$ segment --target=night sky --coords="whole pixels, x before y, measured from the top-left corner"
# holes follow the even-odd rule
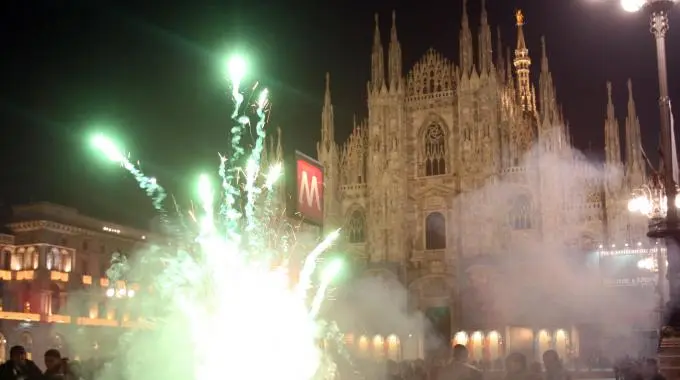
[[[227,1],[71,0],[63,1],[11,0],[1,5],[0,34],[3,54],[0,63],[0,111],[2,127],[2,182],[0,198],[3,204],[46,200],[77,207],[86,213],[126,223],[144,224],[153,214],[150,203],[124,171],[97,158],[87,145],[87,137],[97,130],[113,134],[142,162],[143,170],[155,175],[186,203],[199,173],[217,168],[217,151],[225,151],[231,109],[222,67],[231,52],[244,52],[252,62],[253,78],[271,89],[273,104],[270,126],[283,128],[285,148],[315,155],[315,142],[319,137],[325,71],[330,71],[337,139],[342,140],[350,133],[352,115],[365,116],[366,81],[369,77],[374,12],[380,13],[384,42],[388,38],[391,9],[396,9],[399,34],[407,70],[430,46],[457,62],[461,0],[377,1]],[[541,34],[546,36],[551,67],[558,93],[578,149],[602,150],[607,80],[613,81],[617,114],[623,123],[626,111],[626,79],[632,76],[646,150],[654,152],[658,140],[657,79],[654,43],[644,14],[623,14],[616,0],[487,0],[491,25],[501,25],[504,45],[515,46],[514,9],[523,8],[526,18],[526,35],[537,76]],[[680,72],[680,44],[680,10],[672,14],[668,60],[672,100],[680,99]],[[469,0],[473,29],[479,24],[479,0]]]

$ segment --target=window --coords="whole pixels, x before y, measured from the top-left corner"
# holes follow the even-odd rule
[[[362,210],[357,209],[352,212],[349,219],[348,224],[348,239],[350,243],[361,243],[365,242],[366,238],[365,229],[365,218],[364,214]]]
[[[80,260],[81,266],[81,274],[84,275],[90,275],[89,263],[86,259],[82,259]]]
[[[427,127],[424,137],[425,176],[433,176],[446,174],[446,163],[445,159],[446,155],[446,136],[443,128],[438,124],[433,123]]]
[[[82,245],[82,247],[83,251],[87,251],[89,247],[89,243],[88,240],[83,240]]]
[[[50,287],[51,299],[51,303],[50,314],[59,314],[59,312],[61,308],[61,290],[58,285],[53,283]]]
[[[4,270],[12,270],[11,265],[12,253],[10,249],[4,249],[2,250],[1,259],[1,268]]]
[[[435,212],[428,215],[426,219],[425,233],[426,249],[429,250],[446,249],[446,222],[444,217],[440,212]]]
[[[72,264],[71,255],[69,251],[65,249],[60,249],[56,247],[52,247],[48,252],[46,256],[46,266],[48,270],[51,270],[63,272],[70,272],[72,268]]]
[[[525,195],[521,195],[515,199],[512,205],[509,217],[510,217],[510,223],[511,227],[515,230],[526,230],[532,228],[531,211],[531,200],[529,196]]]

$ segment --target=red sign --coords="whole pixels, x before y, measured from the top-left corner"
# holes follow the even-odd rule
[[[323,168],[318,162],[300,153],[296,154],[297,178],[297,203],[297,212],[306,220],[312,223],[321,225],[323,221]]]

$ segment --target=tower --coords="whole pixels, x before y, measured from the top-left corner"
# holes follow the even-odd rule
[[[633,95],[632,81],[629,78],[627,83],[628,93],[627,114],[625,124],[625,129],[626,147],[625,152],[626,156],[625,169],[626,180],[629,192],[642,184],[645,176],[645,166],[642,148],[640,125],[636,111],[636,107]]]
[[[317,143],[317,153],[319,160],[324,168],[324,227],[327,229],[337,228],[337,224],[341,223],[338,206],[339,188],[338,147],[335,141],[334,118],[333,108],[330,89],[330,74],[326,72],[326,79],[324,99],[321,120],[321,141]]]
[[[524,24],[524,16],[521,10],[518,10],[515,15],[517,28],[517,44],[513,63],[516,70],[519,102],[524,111],[531,112],[535,112],[535,96],[530,79],[530,72],[531,60],[528,49],[526,45],[523,28]]]
[[[625,229],[622,232],[622,224],[626,222],[628,218],[624,216],[622,210],[626,210],[625,205],[621,203],[622,190],[622,186],[621,176],[623,167],[621,159],[620,128],[619,123],[615,115],[615,111],[612,98],[612,86],[610,82],[607,82],[607,107],[606,118],[604,127],[605,141],[605,176],[604,181],[605,203],[605,233],[610,240],[615,242],[617,241],[626,240]]]

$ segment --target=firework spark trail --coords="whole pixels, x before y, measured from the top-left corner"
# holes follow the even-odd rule
[[[113,141],[102,135],[95,136],[93,144],[111,161],[118,163],[130,173],[132,174],[140,187],[152,200],[154,208],[158,211],[163,211],[162,204],[166,197],[166,191],[157,182],[156,178],[147,176],[127,158],[123,151],[118,148]]]
[[[319,311],[324,300],[328,289],[334,279],[341,271],[342,267],[342,263],[336,260],[332,262],[326,267],[322,273],[319,285],[311,305],[309,314],[311,319],[315,320],[318,316]]]
[[[309,290],[312,284],[312,276],[316,268],[319,257],[332,245],[339,236],[340,232],[339,228],[328,235],[305,259],[302,269],[300,273],[300,278],[297,291],[302,298],[306,298],[308,290]]]
[[[197,221],[200,230],[195,236],[198,252],[190,252],[177,248],[164,258],[162,272],[156,276],[153,286],[159,291],[162,313],[155,318],[155,328],[168,336],[176,336],[178,326],[185,326],[194,359],[187,368],[194,379],[212,378],[226,369],[237,377],[260,380],[275,378],[286,380],[307,380],[325,378],[336,371],[333,359],[319,348],[318,340],[326,338],[328,333],[318,315],[327,290],[342,266],[341,261],[334,261],[321,273],[319,286],[309,306],[308,295],[320,256],[339,236],[339,230],[333,231],[306,257],[297,287],[291,289],[288,265],[292,231],[281,233],[282,228],[269,228],[274,184],[283,172],[279,162],[263,172],[260,161],[265,137],[266,91],[257,104],[258,121],[255,145],[246,162],[246,185],[239,186],[240,160],[246,156],[239,137],[232,139],[234,154],[228,158],[221,156],[218,172],[225,198],[217,200],[209,176],[201,176],[198,183],[199,210],[191,212],[191,219]],[[138,181],[141,187],[153,198],[155,206],[160,210],[165,193],[155,180],[145,176],[105,139],[96,143],[103,153],[123,165]],[[232,88],[235,105],[234,119],[239,121],[238,137],[249,124],[238,114],[244,97],[238,90],[239,81],[234,79]],[[147,371],[141,370],[132,380],[146,380]],[[152,342],[151,352],[160,354],[164,348]],[[259,202],[258,197],[264,191],[267,196],[264,202]],[[275,248],[262,250],[272,240]],[[220,213],[214,213],[216,202],[220,207]],[[245,204],[241,214],[241,196]]]
[[[257,104],[257,108],[256,112],[258,117],[258,121],[256,125],[256,142],[246,168],[246,189],[247,199],[245,212],[246,214],[246,228],[251,231],[259,227],[258,220],[254,217],[256,200],[261,191],[256,184],[260,168],[260,163],[266,135],[264,129],[266,119],[265,110],[268,100],[268,90],[264,89],[260,95]]]

